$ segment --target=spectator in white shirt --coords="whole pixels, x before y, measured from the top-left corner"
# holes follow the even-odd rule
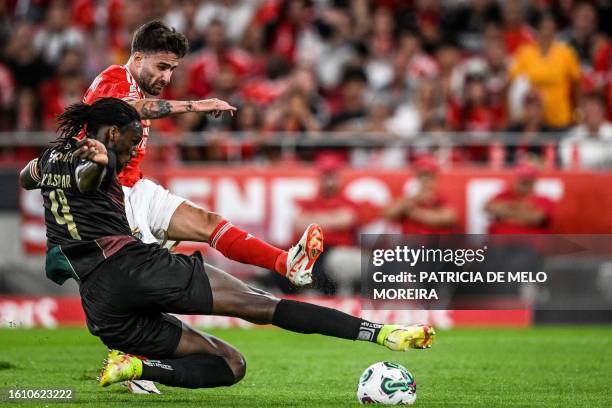
[[[52,65],[58,63],[64,49],[71,48],[76,49],[84,46],[84,38],[82,33],[77,29],[70,25],[70,11],[64,3],[59,2],[51,5],[47,11],[44,28],[38,31],[34,39],[34,46],[36,50],[43,58],[48,63]]]
[[[561,143],[560,149],[561,159],[564,167],[598,168],[607,167],[612,167],[612,123],[606,121],[605,113],[606,111],[604,99],[598,94],[591,94],[584,97],[582,103],[582,120],[580,124],[569,131],[568,135]]]

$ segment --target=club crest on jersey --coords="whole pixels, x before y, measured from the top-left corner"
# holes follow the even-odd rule
[[[129,96],[127,97],[139,99],[139,95],[137,87],[135,84],[131,84],[130,87],[128,95]]]

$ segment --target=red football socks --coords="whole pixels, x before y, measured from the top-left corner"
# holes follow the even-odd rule
[[[286,270],[287,252],[271,245],[238,228],[226,220],[222,220],[212,233],[209,244],[220,252],[226,257],[235,261],[247,264],[258,266],[275,271],[282,275],[286,275]]]

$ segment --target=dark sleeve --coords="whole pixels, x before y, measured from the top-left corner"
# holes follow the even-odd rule
[[[33,181],[39,185],[41,184],[42,178],[41,168],[39,162],[40,158],[37,158],[33,160],[28,164],[29,168],[29,175],[32,180]]]
[[[106,174],[109,175],[116,174],[117,170],[117,160],[115,152],[107,148],[108,163],[106,167]],[[78,166],[87,162],[87,160],[75,158],[72,162],[74,167],[73,172],[75,171]]]
[[[112,149],[107,149],[108,163],[106,169],[106,173],[100,187],[104,189],[107,189],[109,185],[117,176],[117,158],[115,153]]]
[[[44,150],[39,157],[37,163],[37,169],[39,173],[40,178],[42,179],[44,173],[47,165],[48,163],[50,153],[52,149],[48,149]]]
[[[104,177],[101,182],[100,188],[104,189],[108,189],[108,185],[117,175],[117,160],[116,155],[113,150],[107,149],[108,163],[106,167]],[[77,170],[80,165],[86,164],[89,160],[74,158],[70,164],[70,172],[74,181],[74,187],[78,189],[78,179],[76,176]]]

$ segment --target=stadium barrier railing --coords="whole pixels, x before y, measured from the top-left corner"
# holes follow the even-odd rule
[[[434,153],[446,167],[476,162],[494,169],[511,165],[517,161],[516,151],[525,152],[538,156],[544,168],[563,168],[578,169],[582,167],[601,169],[612,169],[612,141],[593,137],[573,142],[571,131],[528,135],[520,133],[496,132],[435,132],[398,135],[386,133],[367,132],[241,132],[222,130],[214,130],[202,132],[152,132],[148,145],[168,154],[152,155],[154,160],[159,159],[174,161],[231,162],[236,163],[253,161],[262,156],[267,149],[274,149],[278,159],[311,158],[316,150],[337,150],[350,152],[350,163],[361,168],[372,162],[372,152],[395,151],[414,157],[424,153]],[[10,161],[11,149],[42,149],[57,137],[53,132],[17,132],[0,132],[0,161]],[[192,157],[185,153],[191,150],[212,148],[220,149],[221,153],[211,158],[206,155]],[[585,161],[584,155],[592,156],[594,150],[597,158]],[[470,152],[457,159],[456,152]],[[391,166],[393,162],[385,161]]]

